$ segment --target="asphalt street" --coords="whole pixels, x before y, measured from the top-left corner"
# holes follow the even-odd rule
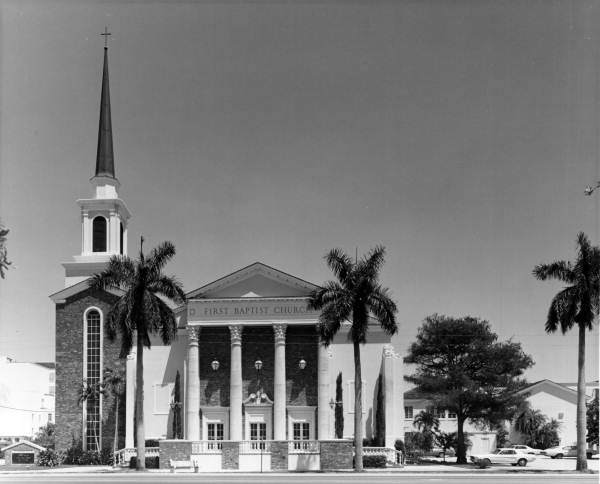
[[[140,475],[135,473],[82,475],[78,474],[8,474],[0,475],[0,482],[23,483],[78,483],[93,484],[116,483],[133,484],[180,483],[251,484],[341,484],[364,483],[382,484],[413,483],[428,483],[459,484],[464,483],[505,484],[508,478],[512,484],[522,483],[529,484],[543,484],[547,483],[570,484],[598,483],[598,475],[552,474],[527,474],[517,475],[513,474],[495,475],[477,473],[453,475],[445,474],[433,474],[423,475],[403,473],[354,474],[350,473],[336,474],[302,474],[296,475],[284,474],[280,475],[252,474],[212,474],[208,475],[184,474],[147,473]]]

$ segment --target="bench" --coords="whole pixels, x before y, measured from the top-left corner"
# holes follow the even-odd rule
[[[171,459],[169,459],[169,465],[172,473],[174,473],[176,469],[189,468],[194,468],[195,472],[198,472],[199,464],[197,460],[187,460],[179,461]]]

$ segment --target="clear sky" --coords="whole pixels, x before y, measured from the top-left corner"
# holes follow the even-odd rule
[[[258,260],[317,284],[331,277],[321,258],[327,250],[338,245],[352,254],[382,243],[389,252],[381,281],[391,289],[399,308],[398,349],[406,348],[426,314],[473,315],[487,319],[502,338],[519,340],[537,363],[527,376],[532,380],[576,381],[576,335],[546,335],[543,329],[548,305],[561,284],[536,281],[530,273],[537,262],[574,258],[576,233],[582,229],[598,244],[600,191],[586,198],[582,189],[599,179],[600,5],[595,0],[510,2],[497,0],[365,2],[357,1],[98,2],[6,0],[0,4],[0,217],[10,229],[8,249],[15,266],[0,283],[0,352],[21,360],[54,360],[54,309],[48,295],[65,287],[62,263],[80,252],[80,212],[75,200],[90,197],[96,150],[104,26],[111,30],[109,58],[116,173],[122,185],[120,193],[132,212],[129,251],[134,254],[142,233],[151,246],[168,239],[175,243],[178,255],[169,267],[189,291]],[[598,329],[588,335],[587,380],[598,379]]]

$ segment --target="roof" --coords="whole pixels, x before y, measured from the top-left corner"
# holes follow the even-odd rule
[[[34,362],[34,364],[50,369],[55,369],[56,365],[54,362]]]
[[[89,278],[80,282],[68,287],[61,290],[49,296],[53,300],[55,304],[61,304],[65,302],[67,298],[68,298],[85,290],[89,289]],[[125,293],[120,288],[106,288],[106,291],[116,296],[121,296]]]
[[[46,450],[45,448],[29,441],[25,440],[23,441],[17,442],[1,449],[0,450],[1,451],[3,452],[17,446],[22,445],[26,445],[38,450],[42,451]]]
[[[199,288],[191,291],[186,295],[187,299],[202,298],[205,294],[230,285],[256,274],[261,274],[270,278],[309,292],[319,287],[318,286],[302,279],[279,270],[261,262],[255,262],[249,265],[231,273]]]
[[[108,61],[107,47],[104,47],[104,59],[102,83],[100,113],[99,121],[98,140],[95,176],[103,176],[115,178],[112,130],[111,113],[109,84]]]

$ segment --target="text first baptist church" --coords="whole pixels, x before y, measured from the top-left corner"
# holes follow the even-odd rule
[[[334,409],[341,404],[344,416],[343,437],[353,436],[354,372],[352,346],[344,329],[329,347],[320,346],[315,329],[318,313],[307,309],[307,297],[316,285],[262,263],[257,262],[187,293],[186,305],[175,308],[178,324],[177,336],[170,346],[164,346],[158,337],[153,340],[151,349],[144,352],[144,415],[146,439],[173,439],[174,396],[176,376],[180,374],[180,393],[183,439],[194,442],[271,440],[276,441],[322,441],[334,439]],[[103,323],[110,308],[120,297],[119,289],[102,292],[89,290],[87,280],[92,274],[102,271],[111,254],[127,254],[127,236],[130,214],[125,203],[119,198],[113,156],[107,54],[105,47],[97,155],[92,198],[77,200],[81,211],[82,239],[81,253],[65,264],[65,288],[51,296],[56,308],[56,449],[65,449],[80,437],[85,448],[111,447],[114,433],[114,404],[106,399],[80,404],[78,398],[83,379],[90,383],[98,382],[105,368],[122,369],[126,375],[126,390],[119,409],[119,448],[134,446],[135,353],[119,360],[120,341],[110,342],[103,331]],[[364,436],[373,436],[378,409],[385,414],[385,446],[392,447],[396,438],[403,438],[402,363],[377,323],[373,321],[368,342],[362,351]],[[336,391],[342,389],[342,402],[336,401]],[[341,385],[335,383],[341,373]]]

